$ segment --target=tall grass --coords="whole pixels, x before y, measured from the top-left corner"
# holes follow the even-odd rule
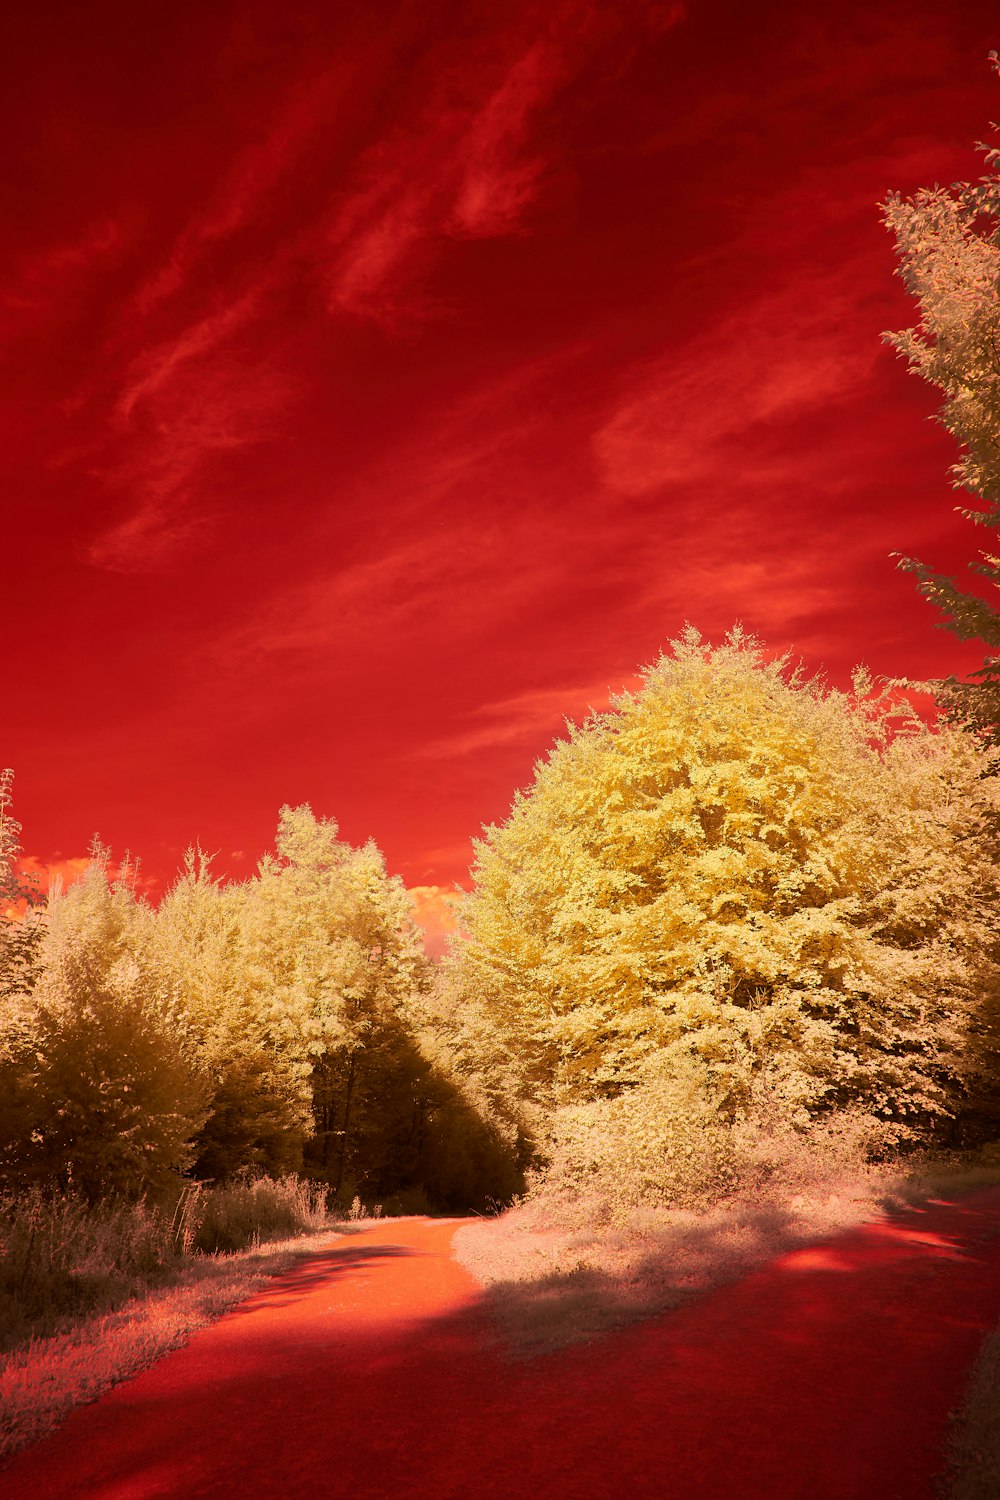
[[[193,1249],[208,1254],[235,1251],[253,1243],[288,1237],[294,1234],[322,1228],[328,1223],[325,1188],[291,1175],[278,1179],[263,1178],[237,1180],[205,1192],[192,1204],[190,1213],[195,1225],[193,1229]]]
[[[323,1228],[327,1222],[324,1191],[291,1176],[276,1180],[263,1177],[210,1188],[185,1185],[175,1203],[162,1205],[108,1200],[91,1205],[76,1197],[47,1195],[39,1188],[17,1196],[0,1194],[0,1353],[64,1330],[82,1319],[116,1310],[150,1290],[176,1281],[191,1257],[236,1251],[246,1246]]]
[[[286,1272],[324,1240],[321,1232],[250,1248],[233,1255],[186,1255],[181,1258],[176,1280],[164,1287],[151,1288],[119,1309],[82,1319],[65,1332],[31,1340],[0,1359],[0,1460],[55,1429],[74,1407],[96,1399],[114,1385],[139,1373],[232,1307],[264,1288],[272,1277]]]

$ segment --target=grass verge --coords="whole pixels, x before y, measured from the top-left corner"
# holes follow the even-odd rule
[[[1000,1493],[1000,1326],[985,1341],[973,1370],[963,1405],[953,1416],[948,1448],[949,1472],[942,1485],[944,1500],[995,1500]]]
[[[211,1323],[234,1305],[261,1289],[269,1279],[289,1269],[297,1260],[330,1240],[329,1228],[229,1255],[202,1256],[186,1261],[173,1284],[117,1310],[84,1319],[73,1328],[14,1350],[0,1362],[0,1459],[53,1431],[74,1407],[96,1399],[114,1385],[140,1372],[173,1348],[181,1346],[194,1331]]]
[[[72,1194],[46,1193],[38,1187],[18,1195],[0,1195],[0,1355],[36,1339],[66,1332],[83,1319],[112,1312],[157,1288],[174,1285],[187,1262],[200,1255],[233,1251],[328,1226],[325,1191],[292,1175],[279,1179],[249,1176],[210,1188],[194,1183],[181,1184],[175,1197],[159,1204],[111,1199],[90,1203]]]
[[[548,1353],[658,1314],[716,1286],[748,1274],[778,1254],[869,1220],[879,1211],[873,1197],[832,1194],[825,1200],[732,1201],[702,1212],[681,1210],[635,1211],[617,1225],[567,1228],[548,1223],[532,1208],[515,1208],[500,1218],[459,1228],[453,1241],[456,1258],[482,1285],[502,1342],[517,1358]]]
[[[629,1209],[609,1223],[588,1215],[585,1201],[575,1204],[572,1222],[541,1193],[498,1217],[459,1228],[453,1240],[455,1257],[482,1284],[501,1342],[514,1357],[528,1358],[579,1343],[662,1312],[712,1288],[749,1274],[776,1256],[884,1216],[889,1208],[943,1192],[967,1192],[1000,1182],[1000,1163],[955,1156],[914,1159],[906,1168],[876,1167],[815,1179],[800,1191],[782,1191],[776,1183],[766,1192],[737,1195],[704,1210]],[[1000,1490],[995,1486],[981,1493],[995,1499]]]

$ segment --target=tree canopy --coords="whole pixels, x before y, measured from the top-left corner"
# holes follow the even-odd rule
[[[977,182],[922,189],[909,199],[893,193],[884,204],[885,222],[895,235],[900,275],[920,306],[919,326],[883,335],[908,360],[910,369],[946,393],[939,419],[964,450],[951,470],[955,485],[970,492],[977,503],[960,511],[971,521],[994,532],[1000,525],[1000,174],[992,169]],[[1000,743],[1000,611],[980,595],[963,589],[921,561],[904,556],[899,565],[916,575],[922,594],[945,614],[947,627],[964,640],[981,640],[987,649],[983,663],[965,682],[951,676],[937,686],[940,701],[948,717]],[[993,546],[981,551],[980,561],[969,566],[995,587],[1000,587],[1000,561]],[[1000,161],[1000,149],[981,146],[988,167],[994,169]],[[998,67],[997,53],[989,54],[994,67]]]
[[[153,913],[136,895],[127,865],[115,881],[108,875],[108,851],[95,844],[85,878],[49,899],[40,950],[39,975],[15,1022],[8,1014],[0,1048],[0,1071],[6,1099],[0,1113],[0,1161],[12,1181],[39,1181],[74,1189],[93,1199],[108,1193],[138,1194],[160,1188],[194,1159],[192,1140],[205,1118],[209,1094],[178,993],[143,938]]]
[[[37,928],[37,961],[31,974],[19,967],[19,996],[0,1006],[0,1175],[10,1186],[43,1180],[88,1194],[157,1192],[182,1172],[221,1181],[247,1170],[276,1174],[299,1169],[328,1184],[337,1198],[464,1206],[516,1189],[508,1142],[483,1115],[452,1069],[453,1054],[435,1033],[428,1004],[430,971],[407,892],[371,841],[358,849],[340,840],[337,825],[305,806],[281,808],[274,847],[250,880],[226,883],[213,877],[210,859],[195,848],[157,907],[142,898],[129,860],[113,878],[109,852],[96,841],[84,879],[50,895]],[[3,850],[14,850],[15,828],[1,800]]]
[[[930,732],[904,702],[879,698],[861,673],[852,696],[824,689],[736,632],[714,649],[690,629],[645,672],[644,683],[556,743],[502,825],[489,828],[477,848],[473,890],[461,915],[470,939],[455,958],[464,991],[489,1012],[518,1063],[521,1096],[552,1108],[620,1098],[655,1079],[684,1078],[717,1115],[734,1119],[762,1087],[798,1122],[860,1102],[897,1140],[949,1110],[972,1065],[983,997],[995,984],[993,794],[981,773],[990,757],[960,731]]]

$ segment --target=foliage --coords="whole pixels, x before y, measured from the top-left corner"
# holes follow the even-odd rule
[[[639,1206],[695,1207],[732,1189],[735,1177],[732,1129],[717,1107],[703,1070],[686,1059],[678,1067],[644,1079],[621,1094],[559,1105],[546,1122],[541,1140],[541,1161],[527,1176],[528,1198],[543,1196],[547,1210],[560,1219],[583,1217],[586,1222],[606,1223]]]
[[[190,1214],[192,1248],[208,1254],[238,1250],[258,1240],[276,1239],[324,1227],[327,1222],[325,1190],[293,1174],[276,1179],[244,1173],[232,1181],[207,1190],[203,1189],[194,1196]]]
[[[895,235],[901,277],[921,308],[919,327],[883,335],[908,360],[910,369],[946,393],[940,420],[965,451],[952,470],[955,485],[970,491],[978,503],[960,512],[970,520],[994,531],[1000,524],[1000,211],[1000,174],[992,171],[975,183],[919,190],[910,200],[893,193],[885,203],[885,222]],[[948,719],[976,730],[1000,743],[1000,612],[980,596],[966,591],[919,561],[904,557],[899,565],[916,575],[922,593],[947,616],[947,627],[964,640],[978,639],[989,649],[982,665],[963,683],[953,676],[935,686]],[[987,549],[972,570],[1000,588],[1000,558]],[[989,168],[1000,162],[1000,149],[982,146]]]
[[[188,1187],[155,1203],[145,1199],[130,1203],[120,1196],[89,1201],[77,1194],[54,1193],[37,1186],[21,1193],[0,1195],[0,1350],[8,1350],[32,1338],[45,1337],[95,1313],[111,1311],[155,1287],[174,1282],[189,1256],[239,1250],[255,1242],[275,1239],[325,1227],[328,1222],[322,1193],[301,1179],[248,1177],[220,1188]]]
[[[163,1186],[190,1161],[190,1140],[205,1118],[206,1090],[186,1034],[182,1012],[167,976],[151,962],[142,941],[150,916],[124,878],[112,885],[107,876],[107,853],[98,846],[84,879],[50,903],[41,956],[41,970],[20,1030],[9,1036],[0,1070],[7,1076],[9,1106],[1,1115],[0,1162],[8,1182],[46,1181],[93,1199],[115,1191],[135,1197]]]
[[[401,881],[386,874],[383,857],[372,842],[357,850],[339,840],[335,822],[314,818],[308,807],[282,810],[276,843],[277,857],[262,862],[259,876],[257,941],[271,957],[271,991],[287,996],[288,1013],[298,1015],[303,1078],[310,1087],[313,1122],[311,1164],[342,1195],[375,1187],[385,1153],[386,1112],[399,1121],[387,1098],[395,1083],[412,1098],[420,1070],[411,1055],[409,1007],[425,980],[426,964],[408,896]]]
[[[595,1161],[648,1156],[663,1192],[693,1151],[706,1181],[716,1173],[715,1129],[749,1117],[762,1096],[796,1129],[831,1111],[860,1106],[880,1122],[884,1140],[907,1140],[950,1111],[974,1072],[983,996],[995,994],[995,794],[981,774],[991,756],[958,730],[930,733],[904,703],[875,697],[862,673],[853,698],[808,682],[737,632],[713,650],[691,629],[646,672],[644,686],[557,743],[503,825],[489,829],[477,847],[475,885],[461,916],[470,941],[454,960],[456,984],[485,1011],[516,1062],[517,1088],[543,1140],[557,1111],[562,1142],[590,1138]]]
[[[151,951],[183,999],[185,1015],[201,1066],[211,1086],[208,1115],[194,1142],[197,1175],[218,1180],[244,1169],[281,1174],[301,1165],[302,1142],[308,1127],[308,1094],[294,1049],[276,1031],[267,983],[269,954],[254,952],[250,937],[255,913],[253,882],[224,886],[211,876],[210,861],[199,850],[190,850],[177,880],[162,899],[148,934]]]
[[[383,1156],[389,1092],[404,1070],[407,1039],[405,1012],[411,994],[422,982],[425,964],[403,884],[387,875],[381,855],[371,842],[359,850],[339,840],[337,825],[303,807],[280,810],[275,854],[262,860],[256,879],[225,887],[212,879],[207,858],[191,850],[180,877],[159,906],[152,940],[184,993],[199,1052],[215,1083],[211,1111],[197,1142],[199,1175],[222,1179],[246,1167],[280,1172],[301,1165],[304,1144],[308,1141],[310,1168],[342,1192]]]
[[[838,1110],[811,1122],[805,1131],[790,1121],[782,1100],[769,1099],[762,1088],[734,1121],[719,1113],[712,1095],[694,1068],[650,1075],[635,1089],[614,1097],[558,1107],[546,1121],[538,1164],[528,1173],[525,1203],[550,1223],[591,1227],[628,1224],[638,1214],[666,1209],[705,1212],[720,1202],[763,1203],[813,1191],[818,1181],[830,1186],[838,1173],[846,1179],[863,1175],[867,1161],[885,1151],[886,1128],[858,1108]]]
[[[37,910],[43,902],[34,879],[23,875],[16,866],[21,850],[19,839],[21,827],[11,814],[13,771],[8,768],[0,772],[0,1001],[9,1007],[16,998],[30,993],[38,974],[38,955],[42,934],[40,916]]]
[[[223,1181],[245,1168],[279,1174],[304,1164],[310,1175],[328,1184],[342,1204],[359,1195],[369,1202],[426,1187],[437,1203],[459,1207],[519,1182],[505,1165],[506,1149],[448,1072],[448,1057],[436,1043],[427,1005],[430,971],[407,891],[388,873],[374,843],[356,849],[340,840],[336,824],[305,807],[281,809],[274,854],[261,861],[256,878],[233,886],[215,881],[202,851],[190,850],[184,869],[157,909],[149,940],[184,1001],[199,1058],[213,1085],[209,1116],[195,1141],[197,1176]]]
[[[198,1179],[227,1182],[247,1172],[280,1177],[303,1167],[344,1201],[430,1192],[434,1202],[460,1207],[521,1183],[510,1171],[505,1143],[447,1072],[447,1052],[435,1046],[426,1003],[430,971],[408,894],[372,842],[356,849],[340,840],[336,824],[303,807],[281,809],[275,847],[250,881],[225,884],[213,878],[210,858],[191,849],[174,884],[155,909],[136,893],[136,868],[127,857],[116,880],[109,877],[109,852],[96,842],[85,878],[64,894],[56,888],[40,925],[33,983],[0,1018],[0,1178],[13,1187],[44,1181],[96,1199],[111,1190],[133,1197],[162,1189],[188,1168]],[[14,852],[16,825],[6,816],[4,850]]]
[[[302,1160],[302,1144],[305,1125],[298,1093],[275,1065],[273,1057],[263,1048],[256,1050],[233,1037],[227,1054],[214,1060],[208,1118],[193,1139],[194,1169],[200,1179],[223,1181],[244,1170],[280,1175],[300,1168]]]

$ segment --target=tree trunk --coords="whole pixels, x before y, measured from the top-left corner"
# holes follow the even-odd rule
[[[335,1196],[339,1198],[342,1186],[349,1126],[351,1105],[356,1073],[356,1052],[352,1052],[349,1066],[343,1127],[341,1137],[337,1176],[334,1192]]]

